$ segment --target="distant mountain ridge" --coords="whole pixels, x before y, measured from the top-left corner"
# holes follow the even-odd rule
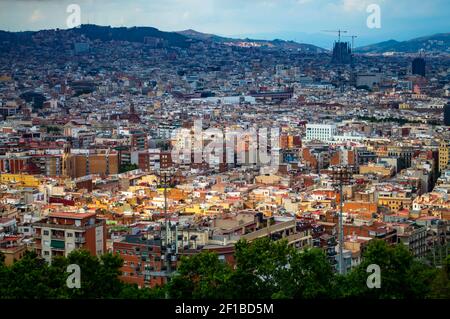
[[[277,39],[272,40],[244,39],[224,37],[213,34],[199,32],[191,29],[175,32],[168,32],[159,30],[153,27],[119,27],[101,26],[88,24],[72,29],[64,29],[33,31],[15,32],[0,31],[0,44],[8,44],[5,46],[0,46],[0,51],[9,45],[33,45],[36,37],[44,38],[48,34],[56,34],[63,38],[67,38],[70,34],[83,35],[90,40],[115,41],[145,42],[147,38],[157,38],[165,40],[169,46],[180,47],[189,47],[192,43],[204,41],[230,45],[247,47],[252,46],[258,46],[297,50],[314,53],[319,53],[328,52],[328,50],[309,44]],[[421,37],[405,41],[390,40],[356,48],[354,52],[363,53],[379,53],[390,52],[413,53],[423,50],[427,52],[443,52],[450,53],[450,33],[440,33],[432,35]]]
[[[187,29],[189,30],[186,30],[175,32],[189,38],[193,38],[201,40],[210,40],[214,41],[223,42],[229,41],[234,39],[206,33],[204,33],[191,29]]]
[[[89,40],[114,41],[120,41],[139,42],[143,43],[148,37],[159,38],[167,41],[170,46],[183,47],[188,47],[193,40],[175,32],[164,32],[152,27],[118,27],[102,26],[86,24],[76,28],[68,29],[44,30],[38,31],[12,32],[0,31],[0,43],[6,41],[12,44],[33,44],[33,37],[41,35],[45,35],[45,33],[56,33],[59,35],[66,35],[73,34],[86,36]]]
[[[416,38],[406,41],[402,41],[390,40],[366,46],[356,48],[354,52],[363,53],[380,53],[391,52],[414,53],[423,50],[426,52],[445,52],[450,53],[450,33],[439,33],[433,35]]]
[[[83,35],[91,40],[114,41],[145,42],[147,38],[158,38],[166,40],[169,46],[182,47],[188,47],[192,43],[204,41],[241,46],[253,46],[274,47],[278,48],[300,50],[312,52],[326,52],[326,50],[309,44],[304,44],[276,39],[271,41],[265,40],[241,39],[236,39],[223,37],[212,34],[201,33],[194,30],[188,30],[177,32],[165,32],[152,27],[115,27],[86,24],[79,27],[70,29],[43,30],[39,31],[12,32],[0,31],[0,43],[5,43],[21,45],[33,45],[35,37],[45,37],[46,33],[51,34],[56,34],[62,37],[67,38],[66,36],[72,34],[79,35]]]
[[[329,51],[322,48],[311,44],[301,43],[290,41],[278,39],[270,40],[263,40],[244,38],[246,39],[232,38],[219,36],[217,35],[199,32],[191,29],[187,30],[179,31],[177,33],[193,39],[204,41],[209,41],[221,43],[225,43],[237,45],[245,45],[245,43],[254,43],[260,45],[260,46],[275,47],[286,49],[296,49],[300,50],[321,53]]]

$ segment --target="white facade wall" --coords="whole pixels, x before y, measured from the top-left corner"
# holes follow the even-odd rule
[[[310,141],[311,140],[327,141],[331,141],[336,134],[337,133],[337,129],[335,124],[306,124],[306,140]]]

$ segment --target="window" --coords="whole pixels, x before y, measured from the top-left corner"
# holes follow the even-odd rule
[[[67,237],[73,237],[73,233],[69,232],[68,234],[67,232]]]
[[[49,235],[49,231],[48,230],[44,230],[43,233],[44,236],[48,236]]]
[[[49,251],[44,251],[44,255],[47,256],[49,256]]]

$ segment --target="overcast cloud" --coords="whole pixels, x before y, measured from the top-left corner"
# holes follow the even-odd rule
[[[152,26],[167,31],[190,29],[227,36],[250,36],[260,38],[279,38],[319,44],[333,38],[320,30],[341,28],[359,36],[357,41],[361,44],[391,39],[404,40],[415,37],[437,33],[450,31],[450,20],[447,15],[450,10],[450,1],[446,0],[160,0],[9,0],[0,0],[0,29],[12,31],[66,28],[66,20],[68,16],[66,9],[69,4],[75,3],[80,5],[82,23],[118,26]],[[381,29],[370,29],[366,26],[367,6],[374,3],[381,7]]]

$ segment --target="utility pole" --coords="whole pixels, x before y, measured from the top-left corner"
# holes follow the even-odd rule
[[[436,253],[435,249],[436,251],[435,243],[436,239],[436,235],[434,234],[433,234],[433,266],[436,267]]]
[[[166,171],[160,174],[160,184],[163,188],[164,200],[164,221],[165,227],[164,236],[165,250],[161,249],[161,252],[164,253],[165,265],[166,265],[167,283],[170,279],[171,269],[171,246],[170,248],[171,243],[170,236],[171,236],[170,231],[170,223],[168,214],[167,193],[167,188],[169,183],[169,179]],[[166,299],[170,298],[169,297],[167,291],[166,293]],[[163,245],[162,236],[161,238],[161,245]]]
[[[343,249],[344,243],[343,215],[343,203],[344,199],[343,188],[344,185],[349,185],[351,177],[351,173],[347,166],[337,166],[332,168],[332,172],[333,186],[338,188],[339,194],[339,203],[338,226],[339,255],[338,265],[340,274],[345,274],[346,271],[344,263]]]

